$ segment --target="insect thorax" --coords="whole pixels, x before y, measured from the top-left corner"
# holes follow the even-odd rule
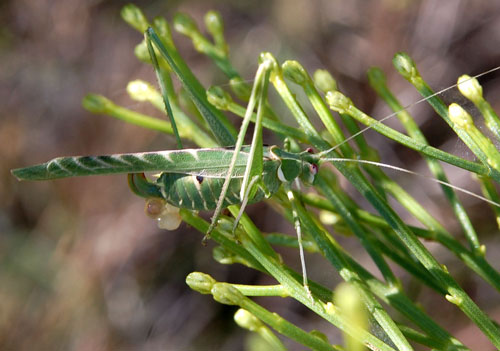
[[[278,172],[278,177],[283,182],[291,182],[298,178],[299,178],[307,185],[311,185],[314,183],[318,170],[318,164],[319,160],[318,156],[313,154],[311,149],[308,149],[300,153],[292,153],[282,150],[277,147],[271,147],[270,152],[271,156],[280,161],[280,165]]]

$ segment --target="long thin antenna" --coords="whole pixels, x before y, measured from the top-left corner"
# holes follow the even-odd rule
[[[374,123],[373,124],[362,129],[356,133],[350,136],[338,144],[327,150],[320,152],[319,155],[322,156],[331,152],[337,149],[337,148],[353,139],[359,135],[372,128],[376,125],[380,124],[389,119],[395,116],[399,113],[408,109],[435,96],[439,95],[445,92],[458,86],[458,82],[446,88],[440,90],[427,97],[422,98],[408,105],[397,111],[390,114]],[[496,67],[481,73],[475,76],[460,82],[461,85],[467,82],[472,79],[476,79],[487,74],[491,73],[500,69],[500,65]]]
[[[500,208],[500,203],[493,201],[475,193],[441,180],[403,168],[379,162],[360,159],[336,158],[324,158],[320,161],[339,162],[353,162],[365,164],[373,165],[390,169],[409,174],[417,176],[428,179],[436,183],[438,183],[466,194],[478,199],[482,200],[492,205]]]

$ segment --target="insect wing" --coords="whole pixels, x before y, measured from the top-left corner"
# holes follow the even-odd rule
[[[189,149],[139,153],[92,156],[59,157],[42,164],[13,170],[12,174],[20,180],[46,180],[77,176],[100,175],[126,173],[157,172],[165,172],[198,175],[205,177],[222,177],[226,176],[229,163],[234,152],[230,149],[222,148],[218,149]],[[240,152],[238,156],[236,165],[232,177],[242,177],[248,160],[248,153]]]

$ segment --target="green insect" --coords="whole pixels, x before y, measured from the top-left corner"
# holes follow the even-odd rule
[[[192,149],[97,156],[60,157],[39,165],[11,171],[19,180],[45,180],[69,177],[123,173],[131,173],[130,185],[135,192],[146,198],[153,197],[162,198],[168,203],[177,207],[192,210],[214,210],[220,197],[223,186],[228,173],[228,166],[235,152],[230,148],[211,148],[209,149]],[[305,184],[312,184],[317,171],[318,158],[307,150],[298,154],[286,152],[274,146],[265,148],[263,161],[262,186],[256,189],[256,193],[251,197],[242,197],[240,192],[244,180],[243,176],[249,158],[248,147],[244,147],[238,154],[227,192],[224,197],[223,207],[244,202],[253,203],[275,194],[282,182],[299,177]],[[162,172],[155,182],[148,181],[141,172]]]
[[[340,157],[326,142],[318,141],[316,145],[325,151],[315,154],[309,149],[296,153],[290,151],[288,146],[283,149],[276,146],[264,147],[262,140],[262,125],[268,84],[274,74],[275,62],[272,57],[264,55],[258,68],[244,119],[238,137],[234,138],[229,129],[214,116],[218,111],[208,103],[197,87],[184,83],[186,75],[151,28],[147,30],[146,36],[149,52],[158,77],[164,100],[179,146],[182,147],[159,70],[155,49],[159,51],[179,78],[219,142],[227,147],[218,148],[192,149],[98,156],[60,157],[39,165],[13,170],[12,174],[21,180],[47,180],[67,177],[109,174],[128,173],[130,187],[137,194],[148,199],[147,212],[150,216],[158,218],[163,228],[175,229],[180,223],[175,214],[176,207],[192,210],[215,210],[207,235],[214,229],[222,209],[234,204],[241,204],[241,210],[235,221],[235,228],[247,204],[258,202],[275,194],[282,184],[292,205],[292,212],[297,233],[304,281],[307,290],[307,276],[302,245],[301,224],[295,209],[295,199],[292,185],[300,181],[307,185],[314,183],[321,163],[333,161],[343,173],[351,171],[341,165],[350,162],[361,162],[384,166],[380,163]],[[246,130],[256,109],[255,128],[251,146],[243,146]],[[156,180],[150,180],[144,176],[144,172],[160,173]],[[397,170],[410,172],[400,168],[390,167]],[[307,130],[309,126],[304,122],[303,128]],[[436,181],[449,186],[447,182]]]
[[[241,204],[241,211],[235,222],[235,228],[247,204],[257,202],[269,197],[277,192],[281,184],[285,184],[289,199],[294,201],[291,183],[300,179],[304,184],[312,184],[318,171],[319,157],[311,153],[310,149],[300,153],[293,153],[282,150],[276,146],[263,147],[262,138],[262,106],[267,92],[267,88],[272,61],[267,60],[259,66],[245,119],[234,147],[201,149],[184,149],[169,151],[92,156],[60,157],[39,165],[13,170],[12,174],[21,180],[46,180],[68,177],[109,174],[128,173],[130,187],[136,194],[155,201],[147,203],[147,213],[163,222],[165,214],[171,223],[164,226],[173,229],[180,223],[174,219],[173,210],[165,211],[162,205],[158,204],[157,200],[161,199],[174,207],[192,210],[216,210],[206,238],[214,228],[222,209],[232,204]],[[158,62],[151,42],[153,42],[175,71],[175,62],[169,58],[169,54],[151,28],[146,34],[149,51],[157,73],[159,72]],[[211,127],[219,141],[224,144],[235,144],[228,131],[221,125],[208,119],[207,122]],[[243,140],[250,121],[250,117],[257,104],[257,119],[252,146],[243,146]],[[144,176],[143,172],[161,172],[156,181],[150,181]],[[191,94],[195,103],[199,106],[205,103],[191,89]],[[179,146],[182,146],[175,124],[175,120],[171,119]],[[300,243],[300,224],[294,213]],[[307,278],[303,262],[304,284],[307,287]],[[166,109],[171,109],[164,93]],[[160,85],[163,89],[162,78],[158,75]],[[300,245],[301,257],[303,257],[302,243]]]

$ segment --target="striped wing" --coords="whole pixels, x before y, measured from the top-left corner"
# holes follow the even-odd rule
[[[12,170],[12,174],[20,180],[46,180],[77,176],[100,175],[124,173],[159,172],[179,173],[197,175],[205,177],[225,177],[234,151],[228,148],[210,149],[186,149],[180,150],[95,156],[60,157],[38,165]],[[241,151],[238,156],[233,177],[242,177],[245,169],[248,156],[247,152]]]

